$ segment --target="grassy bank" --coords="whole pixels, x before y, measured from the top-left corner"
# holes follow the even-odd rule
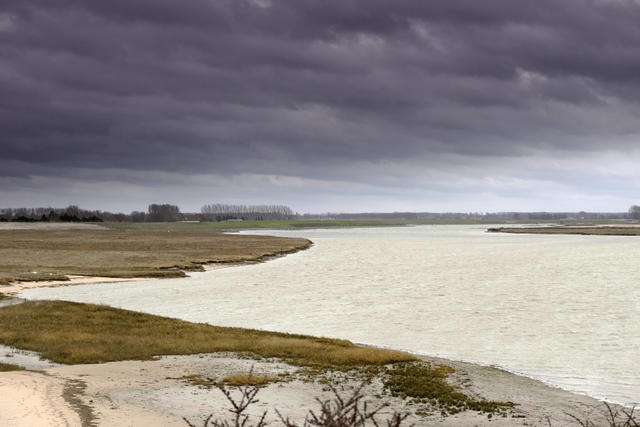
[[[389,395],[408,399],[415,404],[433,404],[448,414],[470,409],[482,412],[502,413],[513,406],[510,402],[495,402],[469,397],[447,382],[447,377],[454,369],[444,366],[432,366],[405,352],[356,345],[344,340],[236,328],[218,327],[103,306],[59,301],[30,301],[20,304],[0,308],[0,343],[21,349],[39,352],[45,358],[59,363],[74,364],[130,360],[149,360],[156,356],[221,352],[233,352],[259,358],[277,358],[296,366],[308,368],[303,371],[312,376],[334,371],[349,372],[361,378],[379,377]],[[230,384],[242,384],[248,381],[241,375],[223,379]],[[185,376],[200,385],[212,385],[211,381],[193,376]],[[279,378],[264,378],[265,383],[282,380]]]
[[[491,228],[487,231],[494,232],[521,234],[553,234],[576,235],[600,235],[623,236],[636,236],[640,235],[640,226],[636,227],[595,226],[593,227],[569,226],[561,226],[559,227],[509,227]]]
[[[267,257],[288,253],[309,247],[311,243],[308,239],[295,239],[265,236],[229,235],[212,230],[148,230],[5,230],[0,233],[0,285],[15,281],[52,280],[64,279],[66,275],[80,275],[114,277],[181,277],[185,271],[202,269],[202,263],[256,261]]]
[[[41,352],[42,356],[55,362],[71,364],[90,363],[124,360],[147,360],[159,355],[222,352],[248,352],[265,358],[277,357],[299,366],[351,366],[367,364],[383,364],[416,359],[411,354],[395,351],[357,346],[348,341],[245,329],[218,327],[103,306],[59,301],[33,301],[0,308],[0,343],[22,349]]]

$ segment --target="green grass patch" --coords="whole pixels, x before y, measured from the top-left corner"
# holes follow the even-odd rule
[[[22,349],[39,352],[44,358],[60,363],[74,364],[129,360],[148,360],[160,355],[190,354],[220,352],[248,352],[263,358],[280,358],[294,365],[324,367],[339,366],[381,365],[416,359],[405,352],[357,346],[347,340],[342,340],[237,328],[217,327],[104,306],[58,301],[31,301],[21,304],[0,308],[0,343]]]
[[[490,401],[482,399],[476,399],[461,392],[454,386],[448,383],[446,379],[455,370],[448,366],[438,365],[432,366],[424,362],[396,364],[381,371],[384,387],[392,396],[411,399],[415,403],[427,403],[437,405],[443,413],[453,414],[468,410],[490,413],[501,413],[513,407],[513,402]]]

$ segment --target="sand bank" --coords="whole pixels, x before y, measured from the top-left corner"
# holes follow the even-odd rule
[[[13,296],[25,290],[37,288],[80,285],[81,284],[90,284],[107,283],[131,281],[152,280],[152,278],[117,278],[109,277],[89,276],[69,275],[67,280],[37,281],[27,281],[13,282],[5,286],[0,286],[0,292],[6,295]]]
[[[0,293],[10,296],[14,296],[25,290],[49,287],[68,286],[88,284],[110,283],[119,282],[135,281],[158,280],[161,278],[146,278],[142,277],[132,278],[104,277],[96,276],[67,275],[68,280],[34,281],[24,281],[12,282],[8,285],[0,286]],[[209,271],[236,266],[246,265],[242,263],[209,263],[202,266],[205,271]]]

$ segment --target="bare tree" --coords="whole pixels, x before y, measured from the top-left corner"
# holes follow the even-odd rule
[[[292,209],[284,205],[252,205],[222,204],[218,203],[216,204],[209,204],[202,207],[201,212],[207,219],[219,221],[236,219],[247,220],[275,220],[292,219],[295,215]]]

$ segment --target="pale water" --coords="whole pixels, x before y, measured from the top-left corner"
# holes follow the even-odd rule
[[[194,274],[190,278],[51,288],[23,292],[30,299],[61,299],[104,304],[211,324],[245,327],[345,338],[358,342],[501,367],[574,391],[627,404],[640,402],[640,237],[514,235],[486,233],[484,226],[421,226],[397,228],[277,231],[259,233],[307,237],[315,242],[311,249],[264,263]]]

